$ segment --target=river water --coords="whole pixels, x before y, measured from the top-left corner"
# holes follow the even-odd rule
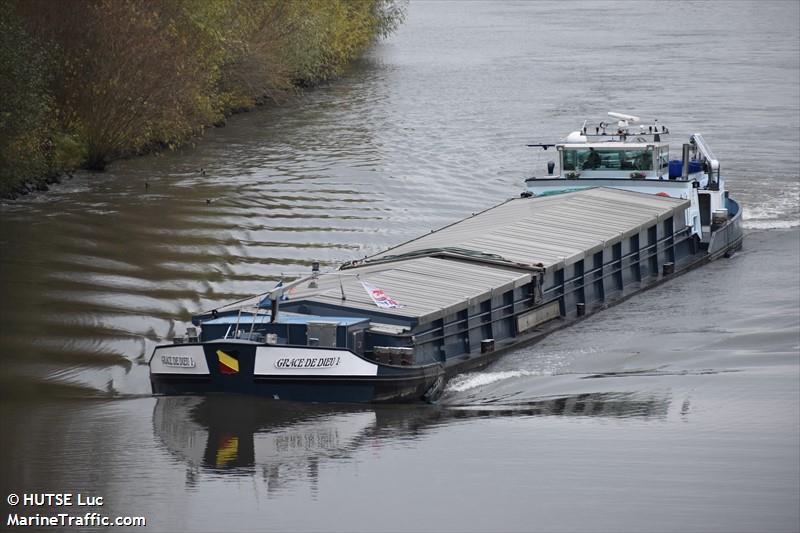
[[[7,493],[67,492],[104,497],[103,514],[145,516],[150,531],[314,531],[800,531],[800,172],[800,14],[797,2],[411,3],[406,23],[337,81],[282,105],[239,116],[182,150],[117,162],[104,174],[80,174],[49,192],[2,205],[0,331],[2,335],[2,490]],[[181,329],[192,313],[270,288],[282,277],[307,272],[317,259],[330,269],[342,261],[373,253],[518,194],[527,175],[542,174],[548,154],[538,154],[525,143],[552,141],[611,110],[657,118],[680,137],[700,130],[720,160],[733,196],[743,204],[747,231],[744,251],[667,283],[503,358],[487,370],[454,378],[437,406],[318,406],[238,398],[151,398],[146,361],[156,343]],[[8,512],[56,514],[55,507],[9,507]]]

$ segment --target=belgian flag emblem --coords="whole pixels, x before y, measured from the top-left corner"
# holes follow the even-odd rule
[[[239,372],[239,363],[236,353],[229,354],[221,350],[217,350],[216,354],[218,358],[219,366],[219,372],[222,374],[235,374]]]

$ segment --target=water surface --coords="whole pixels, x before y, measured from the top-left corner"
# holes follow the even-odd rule
[[[459,3],[411,3],[407,23],[336,82],[314,90],[283,106],[241,115],[180,151],[116,162],[105,174],[82,174],[49,192],[1,206],[0,329],[2,336],[2,483],[4,492],[81,491],[105,495],[104,513],[146,515],[150,530],[533,531],[800,531],[800,211],[797,148],[800,142],[800,14],[797,2],[719,2]],[[314,260],[327,267],[384,249],[518,194],[525,176],[543,173],[550,152],[537,153],[524,144],[556,139],[612,109],[658,119],[680,137],[701,131],[719,158],[733,195],[743,204],[747,235],[743,252],[679,278],[505,357],[486,371],[456,377],[437,406],[384,407],[299,405],[242,398],[151,398],[146,363],[154,345],[182,328],[191,314],[271,287],[282,277],[308,272]]]

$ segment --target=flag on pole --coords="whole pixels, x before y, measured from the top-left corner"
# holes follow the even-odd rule
[[[270,308],[271,304],[271,297],[267,296],[261,300],[258,305],[259,308]],[[279,301],[285,301],[290,298],[285,290],[279,297]],[[279,288],[283,286],[283,282],[281,279],[275,286],[272,290]]]
[[[377,288],[362,280],[360,280],[362,285],[373,301],[379,308],[398,308],[403,307],[398,302],[389,296],[381,289]]]

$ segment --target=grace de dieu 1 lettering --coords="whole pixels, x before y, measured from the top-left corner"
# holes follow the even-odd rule
[[[323,368],[332,368],[338,366],[340,363],[340,357],[294,357],[292,358],[279,358],[275,363],[275,368],[297,368],[295,369],[306,368],[316,369]]]

